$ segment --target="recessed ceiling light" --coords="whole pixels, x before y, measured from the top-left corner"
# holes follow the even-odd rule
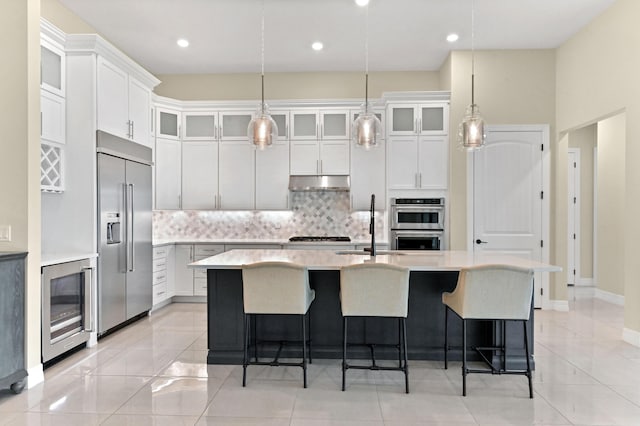
[[[323,43],[317,41],[312,44],[312,48],[317,51],[319,51],[323,49]]]
[[[446,40],[449,42],[455,42],[459,39],[459,35],[454,33],[450,33],[452,34],[447,35]]]
[[[355,3],[359,6],[363,7],[367,5],[369,2],[369,0],[355,0]]]
[[[189,41],[186,39],[180,38],[182,39],[178,39],[177,42],[178,46],[182,47],[184,48],[189,46]]]

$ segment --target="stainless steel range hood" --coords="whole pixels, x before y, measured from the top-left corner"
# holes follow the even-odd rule
[[[294,191],[349,191],[350,187],[350,177],[347,175],[291,175],[289,182],[289,190]]]

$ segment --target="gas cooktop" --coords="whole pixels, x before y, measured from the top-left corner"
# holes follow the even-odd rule
[[[349,242],[351,241],[350,237],[346,236],[294,236],[289,238],[289,242]]]

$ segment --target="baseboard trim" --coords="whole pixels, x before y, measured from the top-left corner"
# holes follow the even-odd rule
[[[44,382],[43,364],[40,363],[26,370],[28,374],[27,379],[27,386],[26,384],[27,389],[30,389],[43,382]]]
[[[581,278],[577,280],[576,285],[581,287],[584,286],[591,286],[591,287],[595,286],[595,282],[593,278]]]
[[[569,310],[569,304],[567,300],[549,300],[549,309],[556,311],[564,312],[568,312]]]
[[[630,329],[625,327],[623,330],[623,340],[628,343],[637,347],[640,347],[640,332]]]
[[[596,288],[595,291],[594,297],[607,302],[621,306],[624,306],[625,299],[624,296],[613,293],[603,290]]]

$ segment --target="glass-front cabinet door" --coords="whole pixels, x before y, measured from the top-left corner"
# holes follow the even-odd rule
[[[184,133],[183,140],[217,140],[218,112],[188,112],[183,113]]]
[[[253,112],[249,111],[237,111],[235,112],[221,112],[219,115],[220,125],[221,123],[219,139],[222,140],[235,140],[246,139],[248,138],[247,133],[248,126],[253,116]]]
[[[415,106],[401,105],[403,106],[392,106],[389,108],[390,116],[390,135],[415,135],[417,126],[416,110]]]
[[[157,118],[156,123],[158,123],[156,131],[156,136],[163,138],[176,140],[180,138],[181,113],[178,111],[162,108],[156,108]]]
[[[314,110],[291,111],[291,139],[302,140],[306,139],[309,140],[313,140],[318,139],[319,131],[318,127],[319,127],[318,113]]]
[[[64,51],[53,43],[43,38],[41,41],[41,88],[62,97],[65,97],[65,55]]]
[[[435,102],[415,105],[402,104],[398,105],[392,105],[389,107],[390,119],[389,123],[390,127],[390,135],[396,136],[419,135],[441,135],[447,133],[448,117],[448,104]]]
[[[337,139],[349,139],[349,128],[348,121],[349,115],[348,111],[327,110],[327,111],[320,111],[321,122],[320,129],[320,138],[324,140]]]
[[[278,140],[285,141],[289,139],[289,116],[288,111],[284,111],[272,110],[271,115],[275,122],[278,128]]]
[[[448,109],[446,105],[440,104],[435,104],[433,105],[421,105],[420,108],[419,127],[421,135],[430,134],[443,134],[448,131],[445,127],[448,122]]]

